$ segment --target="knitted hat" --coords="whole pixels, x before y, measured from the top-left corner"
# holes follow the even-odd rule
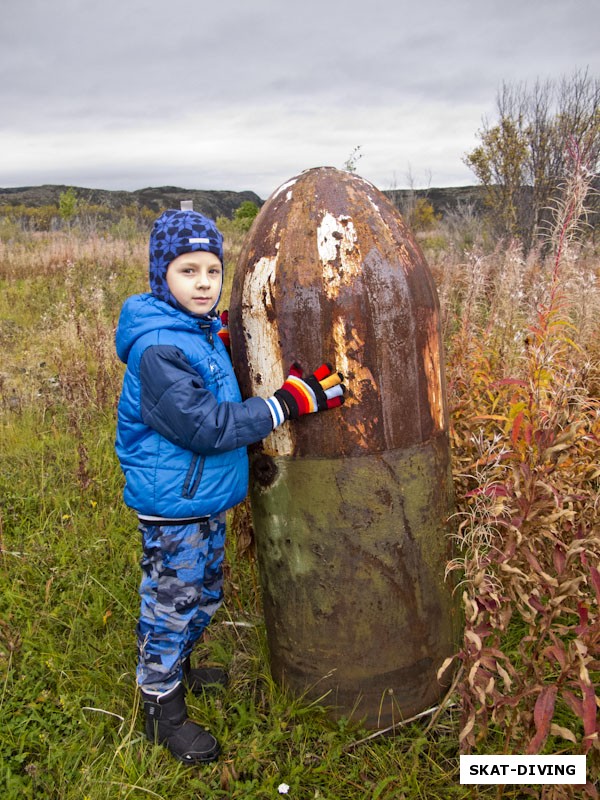
[[[212,220],[193,210],[182,210],[168,209],[156,220],[150,235],[149,248],[149,281],[152,294],[162,300],[178,308],[182,308],[172,295],[167,284],[166,275],[169,264],[181,254],[200,250],[214,253],[223,264],[223,237]]]

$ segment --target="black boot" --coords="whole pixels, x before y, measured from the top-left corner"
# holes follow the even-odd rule
[[[216,759],[221,749],[215,737],[199,725],[188,718],[184,696],[185,692],[183,684],[179,684],[167,694],[159,697],[142,692],[146,721],[144,726],[149,741],[166,746],[173,756],[183,763],[194,764],[210,762]]]
[[[228,685],[228,674],[224,669],[217,667],[191,668],[191,660],[189,656],[182,662],[183,681],[187,688],[195,694],[199,695],[206,691]]]

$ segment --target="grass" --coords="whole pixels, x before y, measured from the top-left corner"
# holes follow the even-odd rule
[[[122,301],[131,292],[146,290],[144,237],[121,239],[57,234],[25,235],[0,246],[0,342],[3,354],[0,378],[0,783],[3,799],[97,800],[166,798],[275,798],[284,782],[295,800],[377,800],[476,798],[500,797],[496,787],[463,787],[458,784],[460,709],[452,705],[433,720],[428,717],[399,729],[395,736],[368,738],[368,732],[343,720],[334,723],[321,706],[291,697],[271,681],[253,555],[234,534],[229,537],[225,603],[207,633],[203,646],[207,659],[229,666],[232,684],[224,691],[205,700],[189,699],[194,717],[217,734],[224,752],[216,764],[191,770],[176,763],[164,749],[151,747],[143,736],[134,676],[139,547],[135,516],[121,502],[122,479],[113,449],[115,405],[122,373],[113,351],[113,331]],[[494,328],[505,363],[519,360],[514,344],[522,327],[525,301],[518,308],[490,288],[509,267],[528,295],[538,286],[539,264],[514,265],[500,250],[469,259],[452,252],[448,240],[437,237],[434,269],[442,299],[452,390],[474,366],[459,350],[468,311],[470,324],[488,324],[492,307],[504,323]],[[481,751],[501,752],[503,734],[491,726]],[[598,259],[592,254],[585,273],[598,279]],[[587,291],[586,324],[599,295]],[[234,248],[226,252],[228,282],[233,272]],[[506,647],[517,647],[519,638],[511,629]],[[518,788],[504,790],[503,797],[523,797]],[[594,335],[584,342],[594,356]],[[459,503],[466,489],[458,480]],[[439,238],[447,243],[440,255]]]
[[[2,736],[0,784],[5,798],[79,798],[206,797],[264,798],[277,796],[277,786],[287,782],[292,797],[353,798],[365,787],[376,797],[461,797],[459,792],[447,793],[448,770],[456,769],[456,742],[451,728],[437,734],[436,753],[417,725],[403,737],[350,747],[364,732],[329,722],[321,708],[294,700],[274,686],[268,674],[263,625],[254,593],[254,563],[235,552],[235,540],[230,541],[229,560],[231,571],[225,607],[211,628],[204,646],[207,657],[229,665],[233,682],[226,692],[207,701],[190,701],[196,719],[214,731],[224,746],[224,757],[214,766],[192,770],[176,765],[164,750],[150,747],[141,733],[135,690],[134,628],[137,610],[138,544],[133,517],[118,502],[119,477],[111,450],[111,415],[98,416],[83,439],[94,479],[84,491],[77,481],[79,466],[71,433],[66,436],[47,414],[45,421],[25,413],[19,418],[19,436],[4,433],[3,452],[12,452],[11,465],[3,463],[2,598],[0,602],[0,644],[2,672],[0,703]],[[423,773],[428,773],[427,791],[422,794]]]

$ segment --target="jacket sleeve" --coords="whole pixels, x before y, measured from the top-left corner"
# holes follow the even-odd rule
[[[170,345],[154,345],[145,350],[140,361],[141,407],[142,421],[173,443],[183,448],[202,455],[208,455],[231,450],[259,441],[269,434],[273,428],[272,418],[266,401],[257,397],[241,402],[218,402],[212,393],[204,387],[201,376],[189,363],[180,349]]]

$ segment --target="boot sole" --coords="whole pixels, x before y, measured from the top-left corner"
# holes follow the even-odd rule
[[[209,754],[200,757],[188,758],[179,755],[170,750],[166,744],[161,745],[179,762],[189,766],[194,766],[194,765],[211,763],[217,760],[221,752],[221,748],[217,746],[217,747],[214,751],[210,751]]]
[[[215,747],[203,754],[199,754],[191,758],[186,758],[185,755],[181,755],[173,750],[169,746],[168,739],[160,740],[156,735],[152,735],[146,730],[145,732],[147,740],[153,745],[163,747],[169,752],[172,757],[181,763],[191,766],[198,764],[203,764],[213,762],[218,759],[221,752],[221,747],[215,738]]]

